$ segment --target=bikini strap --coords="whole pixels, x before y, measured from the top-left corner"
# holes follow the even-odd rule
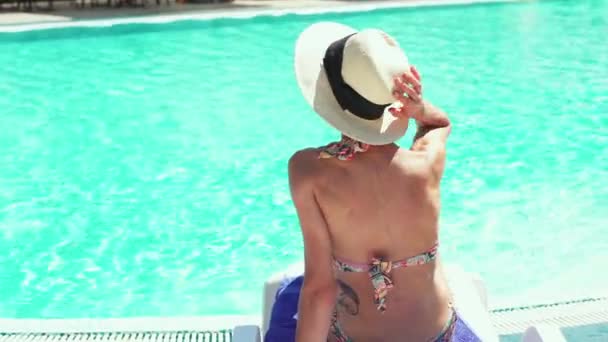
[[[386,312],[386,300],[389,290],[393,288],[393,282],[391,276],[392,270],[396,268],[403,268],[413,266],[426,264],[431,262],[436,259],[438,248],[437,241],[431,248],[424,252],[409,258],[393,262],[384,260],[380,258],[372,258],[371,263],[367,265],[347,262],[334,258],[334,268],[340,271],[347,272],[367,272],[374,288],[374,302],[381,313]]]
[[[424,252],[409,258],[393,262],[393,268],[401,268],[413,266],[417,265],[421,265],[429,263],[436,259],[437,254],[438,250],[438,242],[435,243],[431,248]]]
[[[371,266],[368,272],[371,281],[374,288],[374,302],[377,306],[377,310],[383,313],[386,311],[386,300],[389,290],[393,288],[393,282],[390,274],[393,268],[392,262],[376,258],[372,258]]]
[[[343,137],[340,141],[332,143],[324,147],[323,148],[319,155],[319,158],[324,159],[335,157],[336,158],[344,161],[353,159],[355,154],[367,151],[369,149],[369,145],[347,137]]]
[[[400,260],[391,262],[391,269],[397,268],[401,268],[425,264],[435,260],[438,252],[438,242],[435,242],[429,249],[417,255]],[[380,259],[372,259],[372,263],[358,263],[334,257],[333,264],[335,270],[345,272],[368,272],[374,265],[374,260],[382,260]]]
[[[428,340],[428,342],[451,342],[457,322],[459,318],[451,302],[447,305],[449,305],[450,312],[450,316],[448,320],[441,331],[437,336],[433,338]]]

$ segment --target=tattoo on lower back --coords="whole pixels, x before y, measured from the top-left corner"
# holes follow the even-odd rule
[[[359,313],[359,307],[360,301],[358,296],[354,289],[344,282],[338,279],[339,288],[340,286],[340,291],[337,303],[339,307],[347,313],[354,316]]]

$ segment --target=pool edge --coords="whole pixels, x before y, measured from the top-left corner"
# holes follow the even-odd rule
[[[228,315],[222,316],[187,317],[146,317],[124,318],[88,319],[0,319],[0,336],[5,335],[65,335],[96,334],[100,335],[111,334],[169,334],[181,332],[206,333],[217,333],[223,331],[233,331],[236,327],[249,326],[261,326],[262,317],[258,315],[245,316]],[[608,297],[604,297],[566,303],[549,303],[542,307],[522,307],[506,308],[502,310],[488,310],[494,330],[498,336],[506,336],[521,333],[530,327],[540,325],[551,325],[560,328],[579,327],[591,324],[608,324]]]
[[[0,318],[0,333],[9,334],[70,334],[93,333],[106,333],[127,332],[131,333],[142,332],[211,331],[230,330],[237,326],[261,324],[261,315],[219,315],[214,316],[172,317],[143,317],[121,318],[102,318],[98,319],[92,318],[62,319],[8,319]]]
[[[298,15],[309,15],[335,13],[352,13],[383,9],[421,7],[448,6],[481,4],[502,3],[522,2],[522,0],[417,0],[404,2],[396,0],[389,0],[375,3],[363,3],[336,5],[321,7],[303,7],[260,9],[253,9],[231,8],[202,10],[198,12],[183,14],[146,15],[130,17],[90,19],[80,20],[66,19],[66,20],[19,24],[0,24],[0,33],[12,33],[52,29],[76,27],[107,27],[128,24],[161,24],[187,20],[195,20],[204,21],[218,19],[250,19],[256,17],[266,16],[275,17],[293,14]]]

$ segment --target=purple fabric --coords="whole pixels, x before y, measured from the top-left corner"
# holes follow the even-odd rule
[[[303,281],[303,275],[295,278],[285,279],[277,291],[275,302],[272,309],[268,330],[264,338],[264,342],[294,342],[297,323],[296,316],[298,308],[299,295]]]
[[[285,279],[279,288],[276,295],[275,302],[272,309],[268,330],[264,337],[264,342],[295,342],[295,335],[297,323],[296,317],[297,313],[299,297],[303,281],[303,275],[298,277]],[[479,342],[481,341],[469,327],[462,318],[458,316],[450,342]]]
[[[452,342],[478,342],[482,340],[475,335],[475,334],[469,327],[463,319],[459,316],[458,316],[454,330],[453,334],[450,340]]]

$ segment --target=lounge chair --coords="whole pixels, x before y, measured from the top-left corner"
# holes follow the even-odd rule
[[[470,320],[476,320],[475,327],[482,327],[481,331],[476,331],[484,341],[499,341],[499,335],[494,331],[488,307],[487,291],[480,277],[466,272],[459,267],[451,266],[446,269],[447,277],[460,311]],[[303,264],[295,264],[269,278],[264,285],[262,321],[260,326],[254,325],[240,326],[234,327],[232,342],[259,342],[263,340],[263,334],[268,330],[270,315],[277,291],[285,279],[291,279],[303,273]],[[530,326],[524,333],[522,338],[522,342],[559,342],[566,341],[558,327],[550,325]]]

